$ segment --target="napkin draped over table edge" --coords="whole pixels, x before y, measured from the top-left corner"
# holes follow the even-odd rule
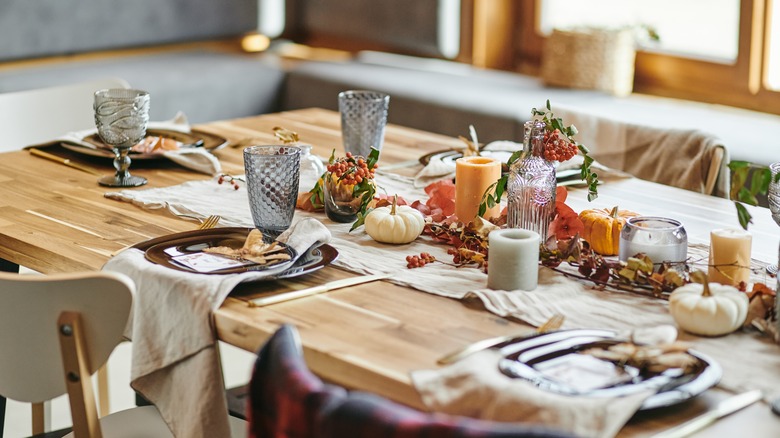
[[[209,175],[215,175],[221,172],[221,164],[218,159],[207,150],[201,147],[197,147],[161,152],[162,156],[185,168]],[[29,146],[25,148],[44,148],[62,143],[66,143],[90,149],[96,149],[96,145],[83,141],[85,137],[96,134],[97,130],[94,128],[66,133],[59,137],[45,143]],[[152,129],[175,131],[185,133],[190,133],[191,129],[186,115],[182,112],[178,112],[174,118],[166,121],[156,122],[149,122],[147,128]]]
[[[134,343],[131,370],[131,386],[156,406],[175,436],[204,437],[229,436],[228,412],[211,313],[217,309],[238,283],[260,279],[281,272],[292,264],[294,260],[271,269],[237,274],[217,275],[197,274],[179,271],[146,261],[143,251],[130,249],[120,253],[105,264],[103,270],[121,272],[132,278],[137,286],[132,315],[126,329],[126,335]],[[317,219],[303,219],[279,236],[278,240],[294,248],[299,255],[304,253],[311,247],[327,243],[330,239],[330,231]]]

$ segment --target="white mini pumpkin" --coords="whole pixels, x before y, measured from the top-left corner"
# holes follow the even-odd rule
[[[669,310],[675,321],[683,330],[694,334],[708,336],[719,336],[733,332],[742,326],[747,316],[749,300],[746,294],[731,286],[717,283],[708,283],[705,275],[702,284],[692,283],[680,287],[674,290],[669,298]]]
[[[408,243],[416,239],[421,233],[424,227],[425,223],[424,217],[422,213],[408,206],[397,206],[397,195],[391,206],[381,207],[376,208],[367,214],[364,225],[367,233],[376,241],[386,243],[399,244]]]

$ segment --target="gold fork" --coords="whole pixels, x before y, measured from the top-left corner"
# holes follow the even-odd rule
[[[468,345],[444,356],[437,360],[438,364],[443,365],[450,364],[477,352],[494,347],[501,344],[518,338],[530,336],[528,333],[523,334],[505,335],[481,340]],[[554,315],[536,329],[532,334],[540,334],[556,330],[560,328],[565,319],[563,315],[558,314]]]
[[[214,228],[218,224],[222,217],[218,215],[210,215],[200,223],[196,229],[201,230]],[[113,257],[125,250],[129,248],[134,245],[127,245],[111,253],[109,257]]]
[[[214,228],[218,224],[221,219],[221,216],[217,215],[210,215],[199,225],[197,229],[201,230]]]

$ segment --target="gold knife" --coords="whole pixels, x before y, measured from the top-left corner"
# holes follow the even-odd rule
[[[762,391],[758,390],[753,390],[729,398],[720,402],[716,408],[682,424],[655,435],[651,438],[681,438],[686,437],[708,426],[717,420],[723,417],[740,410],[762,399]]]
[[[266,297],[257,298],[249,301],[248,303],[250,307],[259,307],[297,299],[314,295],[332,290],[360,284],[385,279],[391,277],[390,273],[383,274],[367,275],[332,281],[324,284],[300,290],[287,292],[282,293]]]
[[[102,176],[102,174],[95,170],[89,167],[73,162],[69,159],[63,158],[35,148],[30,148],[29,150],[32,155],[38,156],[49,160],[54,161],[79,170],[98,176]]]

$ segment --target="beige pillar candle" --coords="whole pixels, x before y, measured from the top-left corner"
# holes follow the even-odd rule
[[[708,275],[709,281],[724,284],[736,286],[741,282],[749,283],[750,274],[751,248],[752,238],[750,232],[740,229],[719,229],[711,231]]]
[[[460,221],[466,223],[473,221],[477,215],[484,192],[501,177],[501,163],[498,159],[487,157],[475,156],[471,157],[464,157],[456,160],[456,180],[455,213]],[[485,211],[484,218],[496,217],[500,214],[499,206],[497,205]]]
[[[530,230],[515,228],[494,230],[489,234],[488,273],[488,287],[497,290],[524,290],[529,291],[537,288],[538,278],[538,271],[540,238],[539,234]]]

